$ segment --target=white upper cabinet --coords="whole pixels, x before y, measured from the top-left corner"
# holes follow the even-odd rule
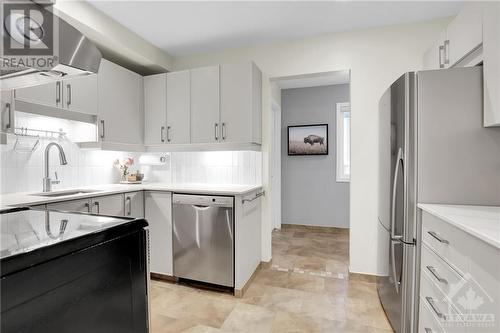
[[[245,62],[247,63],[227,64],[221,65],[221,111],[220,138],[222,142],[241,143],[261,143],[261,121],[262,99],[261,95],[262,91],[262,75],[260,71],[253,62]]]
[[[428,70],[433,70],[447,67],[448,66],[445,62],[445,51],[446,31],[443,31],[440,36],[439,39],[434,42],[431,47],[428,48],[423,57],[423,69]]]
[[[438,38],[423,55],[423,69],[436,69],[452,67],[452,66],[465,64],[470,65],[475,65],[480,61],[472,62],[467,61],[481,45],[483,41],[482,22],[482,3],[466,2],[460,12],[441,34]]]
[[[98,82],[97,75],[89,75],[87,76],[77,77],[62,81],[62,102],[63,108],[73,111],[95,115],[98,114],[98,104],[97,100],[98,92]]]
[[[219,141],[221,137],[219,124],[220,120],[219,77],[219,66],[211,66],[209,67],[198,68],[190,71],[191,77],[191,88],[190,92],[191,110],[191,143],[215,143]]]
[[[13,109],[13,91],[1,91],[0,99],[1,103],[0,114],[0,144],[7,144],[7,135],[6,133],[10,132],[14,132],[14,115],[15,113]]]
[[[191,135],[190,126],[191,119],[190,114],[191,102],[190,79],[190,71],[181,71],[177,72],[168,73],[166,78],[167,94],[166,107],[167,113],[167,120],[166,139],[167,143],[176,144],[185,144],[190,143],[190,139]]]
[[[94,115],[98,114],[97,94],[98,90],[97,85],[97,75],[88,75],[86,76],[80,76],[69,79],[49,83],[15,90],[15,97],[16,101],[24,102],[77,112]]]
[[[142,144],[144,137],[144,103],[143,80],[142,76],[138,74],[104,59],[103,59],[99,68],[98,79],[99,139],[100,141],[130,144]]]
[[[500,126],[500,2],[488,2],[483,5],[483,60],[484,82],[484,126]]]
[[[61,81],[58,81],[45,84],[29,87],[18,89],[15,90],[15,99],[21,101],[42,105],[54,107],[62,108],[62,85]]]
[[[445,45],[446,61],[452,66],[469,54],[475,49],[480,46],[483,41],[482,32],[482,4],[473,2],[465,2],[463,8],[452,22],[447,27],[447,42]]]
[[[167,79],[166,74],[158,74],[144,77],[144,89],[145,121],[145,131],[144,140],[146,145],[163,144],[166,140],[165,136],[166,126],[167,94]]]

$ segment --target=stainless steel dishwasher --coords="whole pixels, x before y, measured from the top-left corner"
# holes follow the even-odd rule
[[[173,272],[176,277],[234,288],[234,220],[233,216],[234,198],[230,197],[173,194]]]

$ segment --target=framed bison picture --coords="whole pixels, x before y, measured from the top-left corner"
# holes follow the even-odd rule
[[[288,126],[288,155],[291,156],[318,155],[328,155],[328,124],[316,124],[314,125],[310,125]]]

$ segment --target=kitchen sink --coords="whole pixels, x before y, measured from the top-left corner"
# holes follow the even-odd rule
[[[78,189],[74,190],[67,190],[63,191],[45,192],[39,193],[29,194],[34,196],[51,197],[68,196],[72,195],[83,194],[93,193],[101,191],[102,190],[86,189]]]

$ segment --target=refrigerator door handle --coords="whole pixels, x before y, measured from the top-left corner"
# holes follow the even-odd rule
[[[399,240],[403,238],[403,236],[401,235],[396,235],[395,232],[395,215],[396,207],[395,209],[396,201],[396,194],[398,177],[399,169],[400,165],[402,168],[403,160],[403,152],[401,148],[399,148],[398,151],[393,179],[392,199],[391,216],[391,239],[395,240]]]
[[[397,242],[392,240],[390,241],[391,245],[391,254],[390,252],[392,265],[391,270],[392,272],[392,276],[394,283],[395,289],[397,294],[399,294],[399,280],[397,277],[396,269],[395,254],[395,243]]]

